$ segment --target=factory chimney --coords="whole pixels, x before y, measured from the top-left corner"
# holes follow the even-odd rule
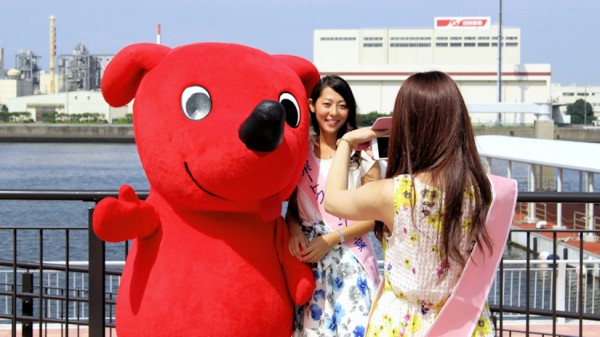
[[[0,47],[0,77],[1,79],[4,75],[4,49]]]
[[[156,42],[157,44],[161,44],[161,39],[160,41],[161,35],[161,27],[159,23],[157,26],[157,31]]]
[[[49,70],[50,79],[49,88],[49,94],[55,94],[55,82],[54,84],[55,76],[55,67],[56,45],[56,39],[55,20],[55,16],[50,16],[50,41]]]

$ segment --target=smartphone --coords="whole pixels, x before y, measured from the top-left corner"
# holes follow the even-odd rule
[[[371,142],[371,148],[373,152],[373,156],[375,160],[387,160],[388,158],[389,136],[385,136],[377,137],[372,139]]]
[[[380,117],[375,121],[371,127],[371,129],[378,131],[380,131],[387,130],[391,128],[391,123],[392,117]]]

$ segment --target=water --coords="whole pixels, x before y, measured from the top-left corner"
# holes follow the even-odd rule
[[[0,143],[0,189],[61,189],[84,190],[114,190],[124,183],[131,184],[135,189],[147,190],[149,185],[142,167],[134,144],[82,144],[60,143]]]
[[[25,190],[104,190],[116,191],[123,183],[131,184],[136,190],[149,190],[149,185],[142,167],[134,144],[83,144],[61,143],[0,143],[0,189]],[[0,200],[0,227],[31,227],[35,226],[54,227],[88,227],[88,208],[93,207],[92,203],[85,204],[75,201],[22,201]],[[65,231],[45,231],[43,235],[44,244],[42,250],[44,260],[66,260],[65,251],[67,243],[67,235]],[[23,261],[39,261],[40,248],[36,246],[40,236],[39,231],[20,231],[17,238],[18,258]],[[87,233],[83,231],[70,231],[68,235],[69,245],[69,258],[75,260],[87,260]],[[14,239],[11,231],[0,231],[0,259],[4,260],[13,258],[12,248]],[[107,258],[122,259],[124,249],[109,247]]]

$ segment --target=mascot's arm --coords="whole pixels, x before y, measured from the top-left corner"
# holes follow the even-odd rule
[[[288,227],[283,217],[276,218],[276,236],[275,236],[279,259],[286,279],[289,292],[294,303],[298,305],[301,305],[307,302],[313,294],[315,287],[315,282],[312,270],[308,264],[300,261],[289,252],[289,236]]]
[[[147,202],[140,200],[131,186],[127,185],[122,185],[119,191],[119,199],[110,197],[102,199],[97,205],[94,211],[93,218],[93,226],[95,234],[102,240],[110,242],[119,242],[129,240],[136,238],[144,238],[150,236],[155,232],[159,225],[160,220],[153,206]]]

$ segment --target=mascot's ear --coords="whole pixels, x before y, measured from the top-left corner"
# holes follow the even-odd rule
[[[170,50],[170,48],[162,45],[147,43],[140,43],[127,46],[117,53],[107,66],[102,78],[101,85],[101,90],[105,99],[111,106],[118,107],[123,106],[130,102],[135,96],[138,87],[145,73],[156,66],[166,55]]]
[[[272,56],[286,64],[295,71],[302,81],[306,91],[306,97],[309,98],[312,90],[319,80],[320,79],[320,75],[316,67],[309,61],[303,58],[297,56],[291,55],[274,55]]]

